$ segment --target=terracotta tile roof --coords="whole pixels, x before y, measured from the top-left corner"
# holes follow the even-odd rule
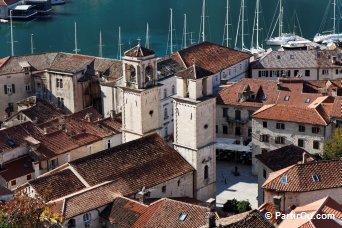
[[[213,73],[202,68],[196,65],[192,65],[186,69],[178,72],[177,74],[176,72],[176,76],[179,77],[187,79],[198,79],[210,76],[211,75],[213,75]]]
[[[26,137],[31,136],[32,133],[34,133],[35,127],[32,122],[25,122],[25,123],[12,127],[7,128],[0,130],[0,153],[12,150],[18,147],[22,146],[26,143],[25,140]]]
[[[241,106],[252,107],[261,107],[265,104],[271,104],[276,103],[277,98],[278,94],[277,89],[277,82],[269,80],[244,79],[243,79],[238,82],[230,86],[225,88],[218,94],[217,99],[217,103],[220,104]],[[244,97],[244,95],[248,99],[240,99]]]
[[[16,3],[20,1],[21,0],[0,0],[0,6],[9,6]]]
[[[34,173],[34,170],[32,164],[33,161],[30,156],[26,155],[12,160],[8,162],[4,163],[2,168],[0,171],[0,176],[2,177],[8,182],[11,180]]]
[[[154,134],[137,140],[132,141],[86,157],[70,162],[70,164],[91,186],[107,181],[112,181],[116,184],[118,188],[124,188],[125,191],[119,191],[125,193],[131,192],[135,193],[141,190],[142,186],[150,187],[193,171],[193,168],[173,149],[157,134]],[[152,176],[155,178],[150,178]]]
[[[276,104],[278,105],[273,105],[263,109],[258,110],[253,114],[253,118],[270,120],[279,121],[289,122],[302,123],[314,125],[320,125],[325,126],[329,124],[329,120],[324,112],[319,108],[315,108],[303,107],[291,105],[281,104]]]
[[[226,228],[224,227],[239,228],[243,228],[248,227],[252,228],[256,227],[267,228],[273,228],[274,226],[267,221],[259,211],[255,209],[255,210],[250,211],[231,216],[226,218],[222,218],[217,222],[220,227]]]
[[[26,116],[36,124],[40,124],[51,120],[61,116],[63,115],[63,113],[55,108],[53,105],[41,99],[37,98],[36,102],[30,107],[26,109],[21,110],[16,113],[13,114],[10,118],[5,121],[7,121],[13,118],[14,117],[15,119],[18,114],[22,113]]]
[[[275,212],[281,212],[279,213],[284,214],[284,212],[283,211],[279,211],[275,208],[273,204],[267,203],[263,203],[258,209],[263,215],[264,217],[266,213],[271,213],[271,217],[268,217],[267,220],[272,224],[277,224],[281,221],[281,216],[275,216]]]
[[[265,182],[262,187],[267,190],[277,191],[282,192],[299,192],[314,191],[323,189],[340,188],[342,187],[342,178],[341,180],[342,172],[342,160],[331,160],[329,161],[320,161],[294,165],[278,171],[271,174]],[[282,183],[281,179],[285,176],[287,177],[287,183]],[[318,176],[318,181],[314,182],[314,175]]]
[[[36,192],[42,196],[48,201],[54,200],[78,191],[86,187],[73,172],[69,169],[65,169],[58,172],[53,172],[50,174],[45,175],[38,178],[29,182],[30,186],[34,188]]]
[[[101,217],[105,219],[116,226],[125,228],[129,228],[133,227],[133,226],[139,218],[146,210],[148,206],[132,200],[124,197],[118,197],[114,199],[114,200],[110,205],[106,207],[104,211],[101,212]]]
[[[64,219],[68,219],[84,213],[109,204],[112,203],[115,198],[120,196],[112,190],[110,185],[103,185],[94,188],[85,190],[78,193],[67,196],[64,200],[64,205],[62,213]]]
[[[338,66],[331,61],[331,56],[336,56],[342,53],[341,49],[337,49],[335,50],[320,50],[322,51],[314,50],[306,50],[284,51],[273,51],[269,53],[258,61],[251,64],[252,69],[291,69],[296,68],[294,69],[317,68],[325,68],[334,67]]]
[[[297,214],[306,213],[311,215],[313,219],[310,219],[310,217],[298,218],[285,218],[281,224],[280,222],[279,228],[295,227],[306,228],[311,227],[316,228],[335,227],[337,228],[342,226],[336,221],[342,219],[342,205],[337,202],[329,196],[324,198],[306,205],[298,207],[292,210],[290,214],[297,215]],[[325,214],[335,215],[335,219],[314,219],[318,215],[323,215]]]
[[[303,155],[305,152],[306,160],[307,161],[313,161],[316,159],[315,158],[302,148],[293,145],[289,145],[265,153],[256,155],[255,157],[265,165],[273,171],[277,171],[279,170],[295,164],[301,163],[303,160]]]
[[[208,42],[203,42],[179,51],[173,54],[173,58],[177,59],[176,62],[183,63],[186,68],[190,67],[194,64],[206,70],[215,74],[234,65],[239,63],[244,60],[248,59],[252,56],[250,54],[224,47],[220,45]]]
[[[156,54],[155,53],[155,52],[140,45],[138,45],[128,50],[124,53],[125,56],[132,57],[144,57],[152,55]]]
[[[48,69],[54,71],[58,71],[70,73],[76,73],[82,70],[88,69],[87,68],[87,66],[93,65],[94,57],[72,54],[62,53],[58,53],[52,64],[48,67]]]
[[[209,211],[209,208],[204,207],[181,202],[169,199],[164,198],[150,205],[135,223],[132,227],[135,228],[146,227],[144,228],[165,227],[185,227],[189,228],[206,226],[207,222],[207,219]],[[186,215],[184,221],[180,221],[179,219],[182,214]]]

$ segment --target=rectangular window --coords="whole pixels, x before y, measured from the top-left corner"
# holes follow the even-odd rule
[[[24,86],[26,87],[25,88],[26,92],[29,92],[30,90],[30,85],[28,84]]]
[[[31,174],[27,175],[27,180],[31,180],[32,178]]]
[[[318,127],[312,127],[312,133],[317,134],[320,132],[320,128]]]
[[[12,103],[8,103],[8,110],[9,112],[13,112],[14,110],[14,104]]]
[[[4,85],[4,90],[5,94],[6,94],[10,95],[15,93],[15,85],[14,84],[10,84],[8,85]]]
[[[58,97],[57,98],[57,105],[58,107],[62,107],[63,109],[64,105],[64,98]]]
[[[57,77],[56,82],[56,87],[59,88],[63,88],[63,79],[58,79]]]
[[[227,126],[223,126],[223,134],[228,134],[228,127]]]
[[[313,141],[313,149],[320,149],[320,145],[319,141]]]
[[[275,139],[275,143],[278,144],[285,144],[285,137],[279,136],[278,135]]]
[[[216,133],[218,133],[218,125],[216,125]]]
[[[107,143],[107,147],[108,149],[111,148],[111,140],[108,140]]]
[[[285,128],[285,124],[283,123],[276,123],[276,129],[280,129],[284,130]]]
[[[322,75],[329,75],[329,69],[323,69],[322,71]]]
[[[267,128],[267,121],[263,121],[263,128]]]
[[[263,176],[265,180],[267,176],[267,173],[265,169],[263,169]]]
[[[304,145],[304,139],[298,139],[298,147],[302,147],[303,149]]]
[[[223,117],[228,117],[228,108],[224,108],[222,109],[223,111]]]
[[[236,127],[235,130],[235,135],[237,136],[241,136],[241,128],[240,127]]]
[[[11,186],[15,186],[17,184],[16,181],[17,180],[13,180],[10,182]]]
[[[310,70],[305,70],[305,76],[308,77],[310,76]]]
[[[305,126],[301,125],[299,125],[299,132],[305,132]]]
[[[260,141],[263,142],[269,142],[269,137],[271,136],[267,135],[260,135]]]
[[[299,76],[299,70],[294,70],[294,74],[295,78],[297,76]]]
[[[166,193],[166,186],[162,186],[162,193]]]

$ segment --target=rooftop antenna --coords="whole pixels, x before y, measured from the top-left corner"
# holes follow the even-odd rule
[[[150,44],[149,29],[149,25],[147,22],[146,33],[146,39],[145,46],[148,50],[150,48]]]
[[[173,48],[174,46],[173,41],[173,37],[174,33],[173,35],[174,30],[173,23],[173,11],[171,7],[170,10],[170,17],[169,32],[167,46],[166,54],[168,54],[168,49],[170,54],[173,53]],[[170,42],[170,46],[169,44]]]
[[[187,48],[187,33],[188,35],[187,28],[187,16],[188,15],[184,14],[184,21],[183,32],[182,43],[182,47],[183,49]]]
[[[31,54],[34,54],[34,48],[35,50],[34,46],[34,43],[33,38],[34,34],[31,34]]]
[[[78,50],[77,37],[77,24],[75,20],[74,25],[74,34],[75,48],[74,50],[75,54],[79,54],[77,53],[81,50],[79,48]]]
[[[11,55],[14,56],[14,45],[13,34],[13,30],[12,15],[12,10],[10,10],[10,26],[11,40]]]
[[[205,27],[205,22],[206,14],[205,16],[206,10],[206,0],[203,0],[202,7],[201,23],[200,32],[200,37],[199,42],[204,42],[206,40]]]
[[[121,39],[121,27],[119,26],[118,30],[119,34],[118,43],[118,51],[117,56],[118,54],[118,59],[121,60],[122,58],[122,44],[123,46]]]
[[[99,38],[99,57],[103,57],[103,47],[104,45],[102,43],[102,32],[100,29]]]
[[[229,26],[231,26],[230,22],[229,21],[229,10],[230,12],[229,5],[229,0],[226,0],[226,11],[225,28],[223,37],[223,41],[222,44],[226,43],[226,47],[229,47],[229,40],[230,42],[229,33]]]

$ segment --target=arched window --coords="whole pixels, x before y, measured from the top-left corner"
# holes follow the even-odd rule
[[[204,168],[204,179],[208,179],[209,177],[209,168],[207,164]]]
[[[70,219],[68,222],[67,226],[69,227],[67,228],[72,228],[76,227],[76,220],[74,219]]]
[[[166,107],[164,110],[164,120],[168,118],[168,111]]]
[[[91,221],[91,214],[89,213],[85,213],[83,216],[83,220],[85,224],[89,225]]]
[[[132,82],[136,82],[136,71],[134,67],[134,66],[131,65],[129,71],[130,69],[130,81]]]
[[[164,99],[167,98],[167,89],[165,87],[164,92]]]
[[[172,94],[174,95],[176,93],[175,89],[175,85],[172,85]]]
[[[153,79],[153,69],[149,64],[145,69],[145,82],[147,86],[152,83]]]

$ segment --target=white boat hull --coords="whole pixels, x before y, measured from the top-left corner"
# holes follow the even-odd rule
[[[317,34],[314,38],[314,42],[319,43],[324,43],[322,42],[326,43],[327,41],[334,40],[338,40],[342,39],[342,34],[329,34],[325,35]]]
[[[283,37],[278,37],[270,38],[270,39],[266,41],[267,45],[274,46],[280,46],[284,43],[291,41],[295,41],[296,40],[296,36],[281,36]]]

